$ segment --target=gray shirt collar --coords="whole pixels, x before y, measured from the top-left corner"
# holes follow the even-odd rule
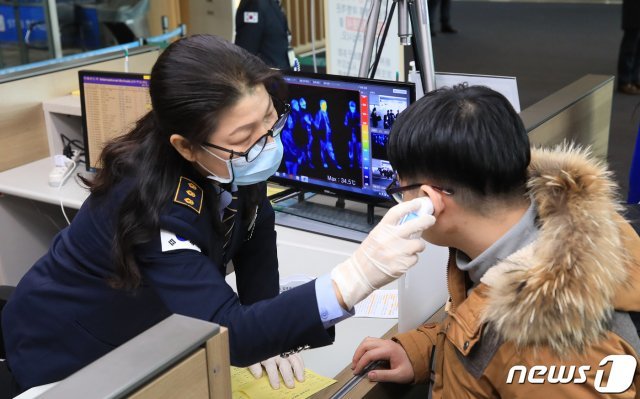
[[[457,266],[460,270],[467,271],[474,285],[478,283],[486,271],[493,266],[515,252],[531,243],[538,237],[538,228],[536,224],[537,211],[533,202],[532,203],[520,220],[499,239],[477,257],[472,260],[465,254],[461,251],[456,251],[456,258]]]

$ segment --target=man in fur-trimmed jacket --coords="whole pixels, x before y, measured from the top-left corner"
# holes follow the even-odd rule
[[[352,366],[357,374],[371,361],[388,360],[388,368],[368,372],[368,378],[375,381],[429,383],[433,398],[640,398],[640,374],[637,365],[640,341],[627,311],[640,311],[640,239],[619,214],[615,185],[604,165],[584,150],[570,146],[531,151],[528,138],[520,118],[503,96],[485,87],[459,87],[431,92],[402,113],[390,134],[388,151],[391,162],[399,177],[387,190],[401,201],[428,195],[435,206],[436,223],[422,235],[429,243],[451,247],[447,278],[450,297],[442,323],[428,324],[388,340],[366,338],[356,350]]]

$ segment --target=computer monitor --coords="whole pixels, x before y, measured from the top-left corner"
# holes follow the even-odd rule
[[[291,106],[291,115],[281,134],[285,150],[282,163],[271,180],[307,191],[324,193],[371,203],[389,201],[385,189],[392,180],[393,172],[387,157],[386,147],[390,130],[399,113],[409,106],[415,99],[415,87],[413,83],[384,81],[342,76],[296,72],[287,72],[284,76],[287,86],[287,100]]]
[[[150,76],[145,74],[83,70],[78,72],[80,91],[86,167],[88,171],[94,171],[100,167],[98,162],[100,154],[105,144],[112,139],[130,131],[137,121],[151,109],[151,100],[149,94],[149,82]]]

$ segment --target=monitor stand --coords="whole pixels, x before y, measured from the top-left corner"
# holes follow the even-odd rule
[[[316,221],[366,233],[370,232],[373,228],[380,220],[382,216],[376,216],[374,212],[375,205],[371,204],[358,203],[357,209],[366,206],[366,210],[347,209],[344,197],[338,197],[335,204],[331,205],[331,201],[326,201],[331,197],[317,196],[313,193],[300,191],[300,192],[289,191],[287,194],[282,195],[275,199],[272,199],[273,208],[277,211]]]
[[[367,206],[367,224],[372,225],[372,226],[378,223],[375,219],[375,215],[374,213],[375,207],[375,205],[371,204],[366,204]],[[345,205],[346,205],[344,197],[338,197],[335,204],[336,208],[345,209]]]

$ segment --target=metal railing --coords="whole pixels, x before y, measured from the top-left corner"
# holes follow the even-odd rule
[[[324,12],[325,0],[283,0],[282,5],[287,17],[292,37],[292,45],[296,53],[299,54],[311,51],[312,47],[319,48],[324,48],[325,44]],[[315,46],[312,45],[312,38],[315,42]]]

